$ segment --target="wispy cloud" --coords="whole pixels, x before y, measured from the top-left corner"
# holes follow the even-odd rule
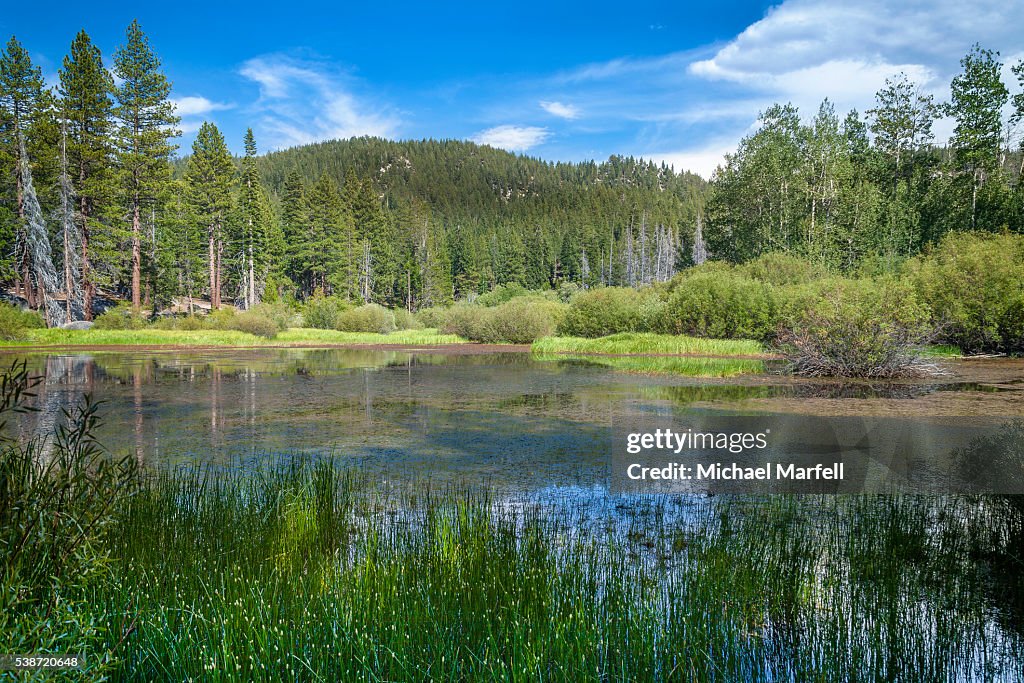
[[[260,97],[254,108],[260,113],[259,125],[261,134],[266,136],[272,148],[280,148],[328,139],[340,139],[361,136],[395,137],[400,126],[398,118],[391,108],[370,101],[355,94],[358,83],[349,75],[322,63],[279,54],[255,57],[244,63],[240,70],[241,75],[259,85]]]
[[[541,144],[550,137],[550,133],[546,128],[533,126],[501,125],[480,132],[471,138],[476,143],[516,152],[524,152]]]
[[[185,96],[178,98],[172,98],[171,102],[175,107],[177,115],[183,117],[202,116],[217,111],[230,109],[235,106],[230,103],[215,102],[201,96]]]
[[[569,120],[574,120],[579,118],[581,112],[577,106],[556,101],[540,101],[539,104],[542,109],[554,116]]]

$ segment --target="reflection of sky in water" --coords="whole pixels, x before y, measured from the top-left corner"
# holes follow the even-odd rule
[[[538,362],[523,354],[451,355],[348,350],[298,350],[268,349],[254,351],[117,353],[70,356],[32,356],[29,365],[47,375],[36,402],[41,411],[21,420],[22,435],[45,431],[86,392],[103,401],[101,442],[115,453],[133,453],[148,463],[198,462],[231,466],[253,458],[329,454],[389,478],[465,478],[520,490],[540,490],[550,486],[607,485],[612,422],[626,414],[668,419],[694,409],[727,411],[746,400],[838,398],[856,400],[882,395],[909,400],[947,388],[972,393],[988,389],[959,382],[881,386],[850,383],[793,384],[781,378],[718,380],[628,374],[579,363]]]

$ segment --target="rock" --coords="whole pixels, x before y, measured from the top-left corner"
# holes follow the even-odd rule
[[[60,326],[61,329],[70,330],[88,330],[92,328],[94,323],[91,321],[73,321]]]

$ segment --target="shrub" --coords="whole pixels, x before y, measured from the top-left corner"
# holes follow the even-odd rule
[[[1019,329],[1014,321],[1017,303],[1024,294],[1024,237],[1011,235],[950,234],[930,253],[911,266],[913,280],[921,299],[930,303],[934,317],[932,322],[943,330],[943,339],[969,352],[1023,350],[1015,331]]]
[[[208,326],[203,318],[193,315],[179,317],[173,316],[164,317],[153,323],[152,327],[156,329],[169,330],[194,331],[199,330],[208,329]]]
[[[518,297],[527,295],[529,292],[525,287],[517,283],[507,283],[509,284],[498,285],[489,292],[479,295],[472,303],[484,307],[494,307]]]
[[[393,310],[396,327],[399,330],[404,330],[423,329],[424,325],[413,313],[403,308],[397,308]]]
[[[240,313],[232,317],[230,329],[239,331],[270,339],[274,338],[281,329],[276,321],[253,310]]]
[[[372,303],[339,313],[335,321],[335,330],[350,332],[366,332],[384,334],[388,334],[396,330],[395,316],[391,311],[377,304]]]
[[[752,279],[732,270],[716,269],[693,274],[677,282],[667,300],[659,326],[662,332],[716,338],[768,340],[774,338],[779,322],[779,311],[772,286],[764,282]]]
[[[782,331],[779,337],[779,347],[793,373],[808,376],[828,376],[882,378],[921,375],[936,371],[935,367],[924,362],[920,355],[921,347],[935,336],[929,322],[929,309],[920,303],[909,282],[890,279],[873,280],[837,280],[821,292],[821,296]]]
[[[26,329],[45,328],[45,322],[39,314],[33,311],[27,311],[4,303],[0,303],[0,340],[9,341],[16,341],[24,338]]]
[[[235,317],[239,313],[233,308],[219,308],[215,311],[211,311],[204,320],[206,326],[212,330],[233,330]]]
[[[661,316],[660,303],[651,291],[614,287],[607,287],[579,293],[573,300],[558,327],[558,334],[581,337],[600,337],[623,332],[642,332],[651,331],[655,321]]]
[[[133,311],[130,305],[122,303],[96,317],[94,324],[94,329],[107,330],[135,330],[147,327],[147,320],[140,314]]]
[[[742,274],[752,279],[774,285],[789,285],[807,283],[827,276],[827,270],[822,266],[800,257],[784,252],[769,252],[740,266],[737,270]]]
[[[292,327],[296,327],[300,321],[301,317],[298,312],[286,303],[279,301],[274,302],[265,302],[258,304],[248,311],[252,314],[272,320],[277,327],[278,331],[285,331]]]
[[[457,334],[471,340],[486,343],[507,343],[528,344],[541,337],[553,334],[565,313],[566,306],[557,302],[532,300],[526,297],[521,297],[491,308],[465,304],[453,306],[449,311],[444,328],[445,333]]]
[[[303,324],[307,327],[322,329],[335,329],[339,315],[351,308],[349,302],[339,297],[333,297],[316,296],[307,300],[303,312]]]
[[[445,307],[428,307],[420,310],[415,314],[420,323],[425,327],[430,328],[435,328],[439,329],[444,327],[447,316],[450,309]]]

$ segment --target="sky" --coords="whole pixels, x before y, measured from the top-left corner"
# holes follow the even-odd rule
[[[1024,57],[1024,2],[979,0],[886,1],[786,0],[774,5],[764,2],[506,2],[272,3],[183,0],[175,3],[11,3],[0,16],[0,38],[15,34],[53,84],[75,33],[84,28],[109,61],[130,21],[138,18],[171,81],[181,123],[180,154],[187,154],[200,123],[210,120],[220,127],[234,152],[241,153],[244,130],[252,126],[261,152],[322,140],[372,134],[392,139],[461,138],[553,161],[602,160],[613,154],[639,156],[708,176],[744,135],[756,130],[758,113],[774,102],[793,102],[808,119],[827,96],[840,112],[868,109],[886,78],[902,71],[943,101],[963,55],[976,43],[1001,52],[1007,85],[1019,91],[1009,66]],[[942,121],[935,130],[940,141],[951,133],[951,121]]]

